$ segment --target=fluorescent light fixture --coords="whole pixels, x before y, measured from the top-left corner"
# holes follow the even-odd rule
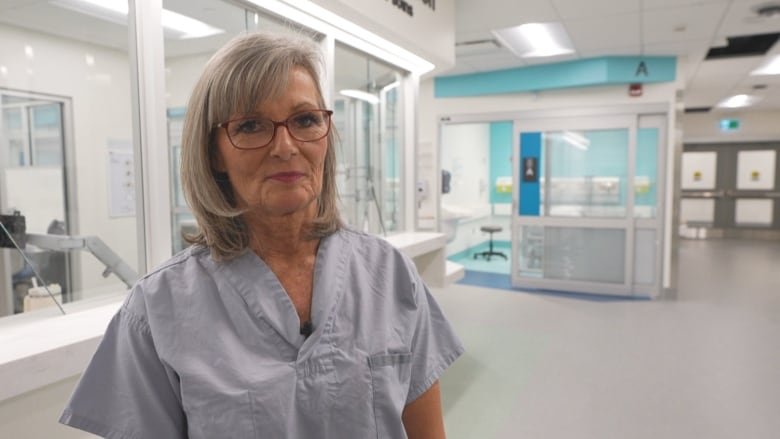
[[[780,75],[780,55],[776,55],[766,62],[760,67],[757,69],[752,71],[750,75]]]
[[[434,69],[435,65],[427,60],[395,44],[320,6],[309,0],[246,0],[251,3],[303,26],[324,34],[333,35],[337,41],[341,41],[358,50],[366,52],[418,75],[422,75]]]
[[[51,4],[101,19],[121,24],[126,24],[128,9],[128,0],[51,0]],[[178,39],[188,39],[205,37],[223,33],[226,31],[211,26],[205,23],[187,16],[163,9],[161,13],[162,26],[169,31],[173,31]]]
[[[517,26],[492,31],[493,35],[516,55],[523,58],[556,56],[574,53],[574,47],[565,29],[561,23],[554,22],[550,23],[529,23]]]
[[[582,150],[587,151],[590,145],[590,141],[588,138],[577,132],[569,131],[565,131],[562,136],[562,140],[568,144],[574,147]]]
[[[346,89],[344,90],[340,90],[339,92],[341,95],[361,100],[367,102],[371,104],[378,104],[380,101],[378,97],[372,94],[358,90],[350,89]]]
[[[163,27],[176,31],[181,33],[180,39],[187,39],[200,38],[220,34],[226,31],[213,27],[205,23],[187,16],[163,9],[161,13],[161,19]]]
[[[761,100],[761,98],[757,96],[748,95],[744,94],[738,94],[730,97],[718,103],[716,107],[725,108],[739,108],[751,106]]]
[[[381,89],[381,92],[384,93],[388,92],[393,89],[397,88],[400,84],[400,81],[395,81],[385,86]]]

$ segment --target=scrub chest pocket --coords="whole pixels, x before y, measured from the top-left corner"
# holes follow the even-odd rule
[[[384,354],[371,356],[368,360],[371,376],[371,382],[374,414],[378,438],[407,438],[401,420],[401,416],[405,405],[411,377],[411,367],[412,353],[400,353],[398,354]]]

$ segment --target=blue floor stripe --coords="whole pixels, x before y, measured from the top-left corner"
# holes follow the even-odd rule
[[[520,293],[539,294],[581,300],[599,302],[636,301],[648,301],[652,299],[646,297],[624,296],[618,296],[548,290],[534,289],[524,289],[514,288],[511,284],[511,275],[484,272],[469,270],[465,270],[465,274],[463,278],[456,283],[461,284],[489,288],[501,289]]]

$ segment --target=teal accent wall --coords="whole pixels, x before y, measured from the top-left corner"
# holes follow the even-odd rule
[[[676,57],[647,57],[627,56],[625,57],[601,57],[501,70],[460,75],[438,77],[434,79],[434,93],[436,98],[480,96],[557,89],[638,83],[649,83],[670,82],[676,80]]]
[[[496,186],[496,182],[497,178],[507,176],[511,179],[512,175],[512,140],[513,123],[510,121],[494,122],[490,123],[490,145],[489,162],[490,160],[489,185],[490,189],[489,198],[490,203],[512,203],[512,193],[498,193]]]

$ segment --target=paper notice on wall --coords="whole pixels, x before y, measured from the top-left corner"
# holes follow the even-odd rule
[[[135,192],[134,160],[132,151],[122,150],[110,150],[108,161],[108,172],[110,184],[109,189],[109,216],[112,218],[134,216],[136,207]]]

